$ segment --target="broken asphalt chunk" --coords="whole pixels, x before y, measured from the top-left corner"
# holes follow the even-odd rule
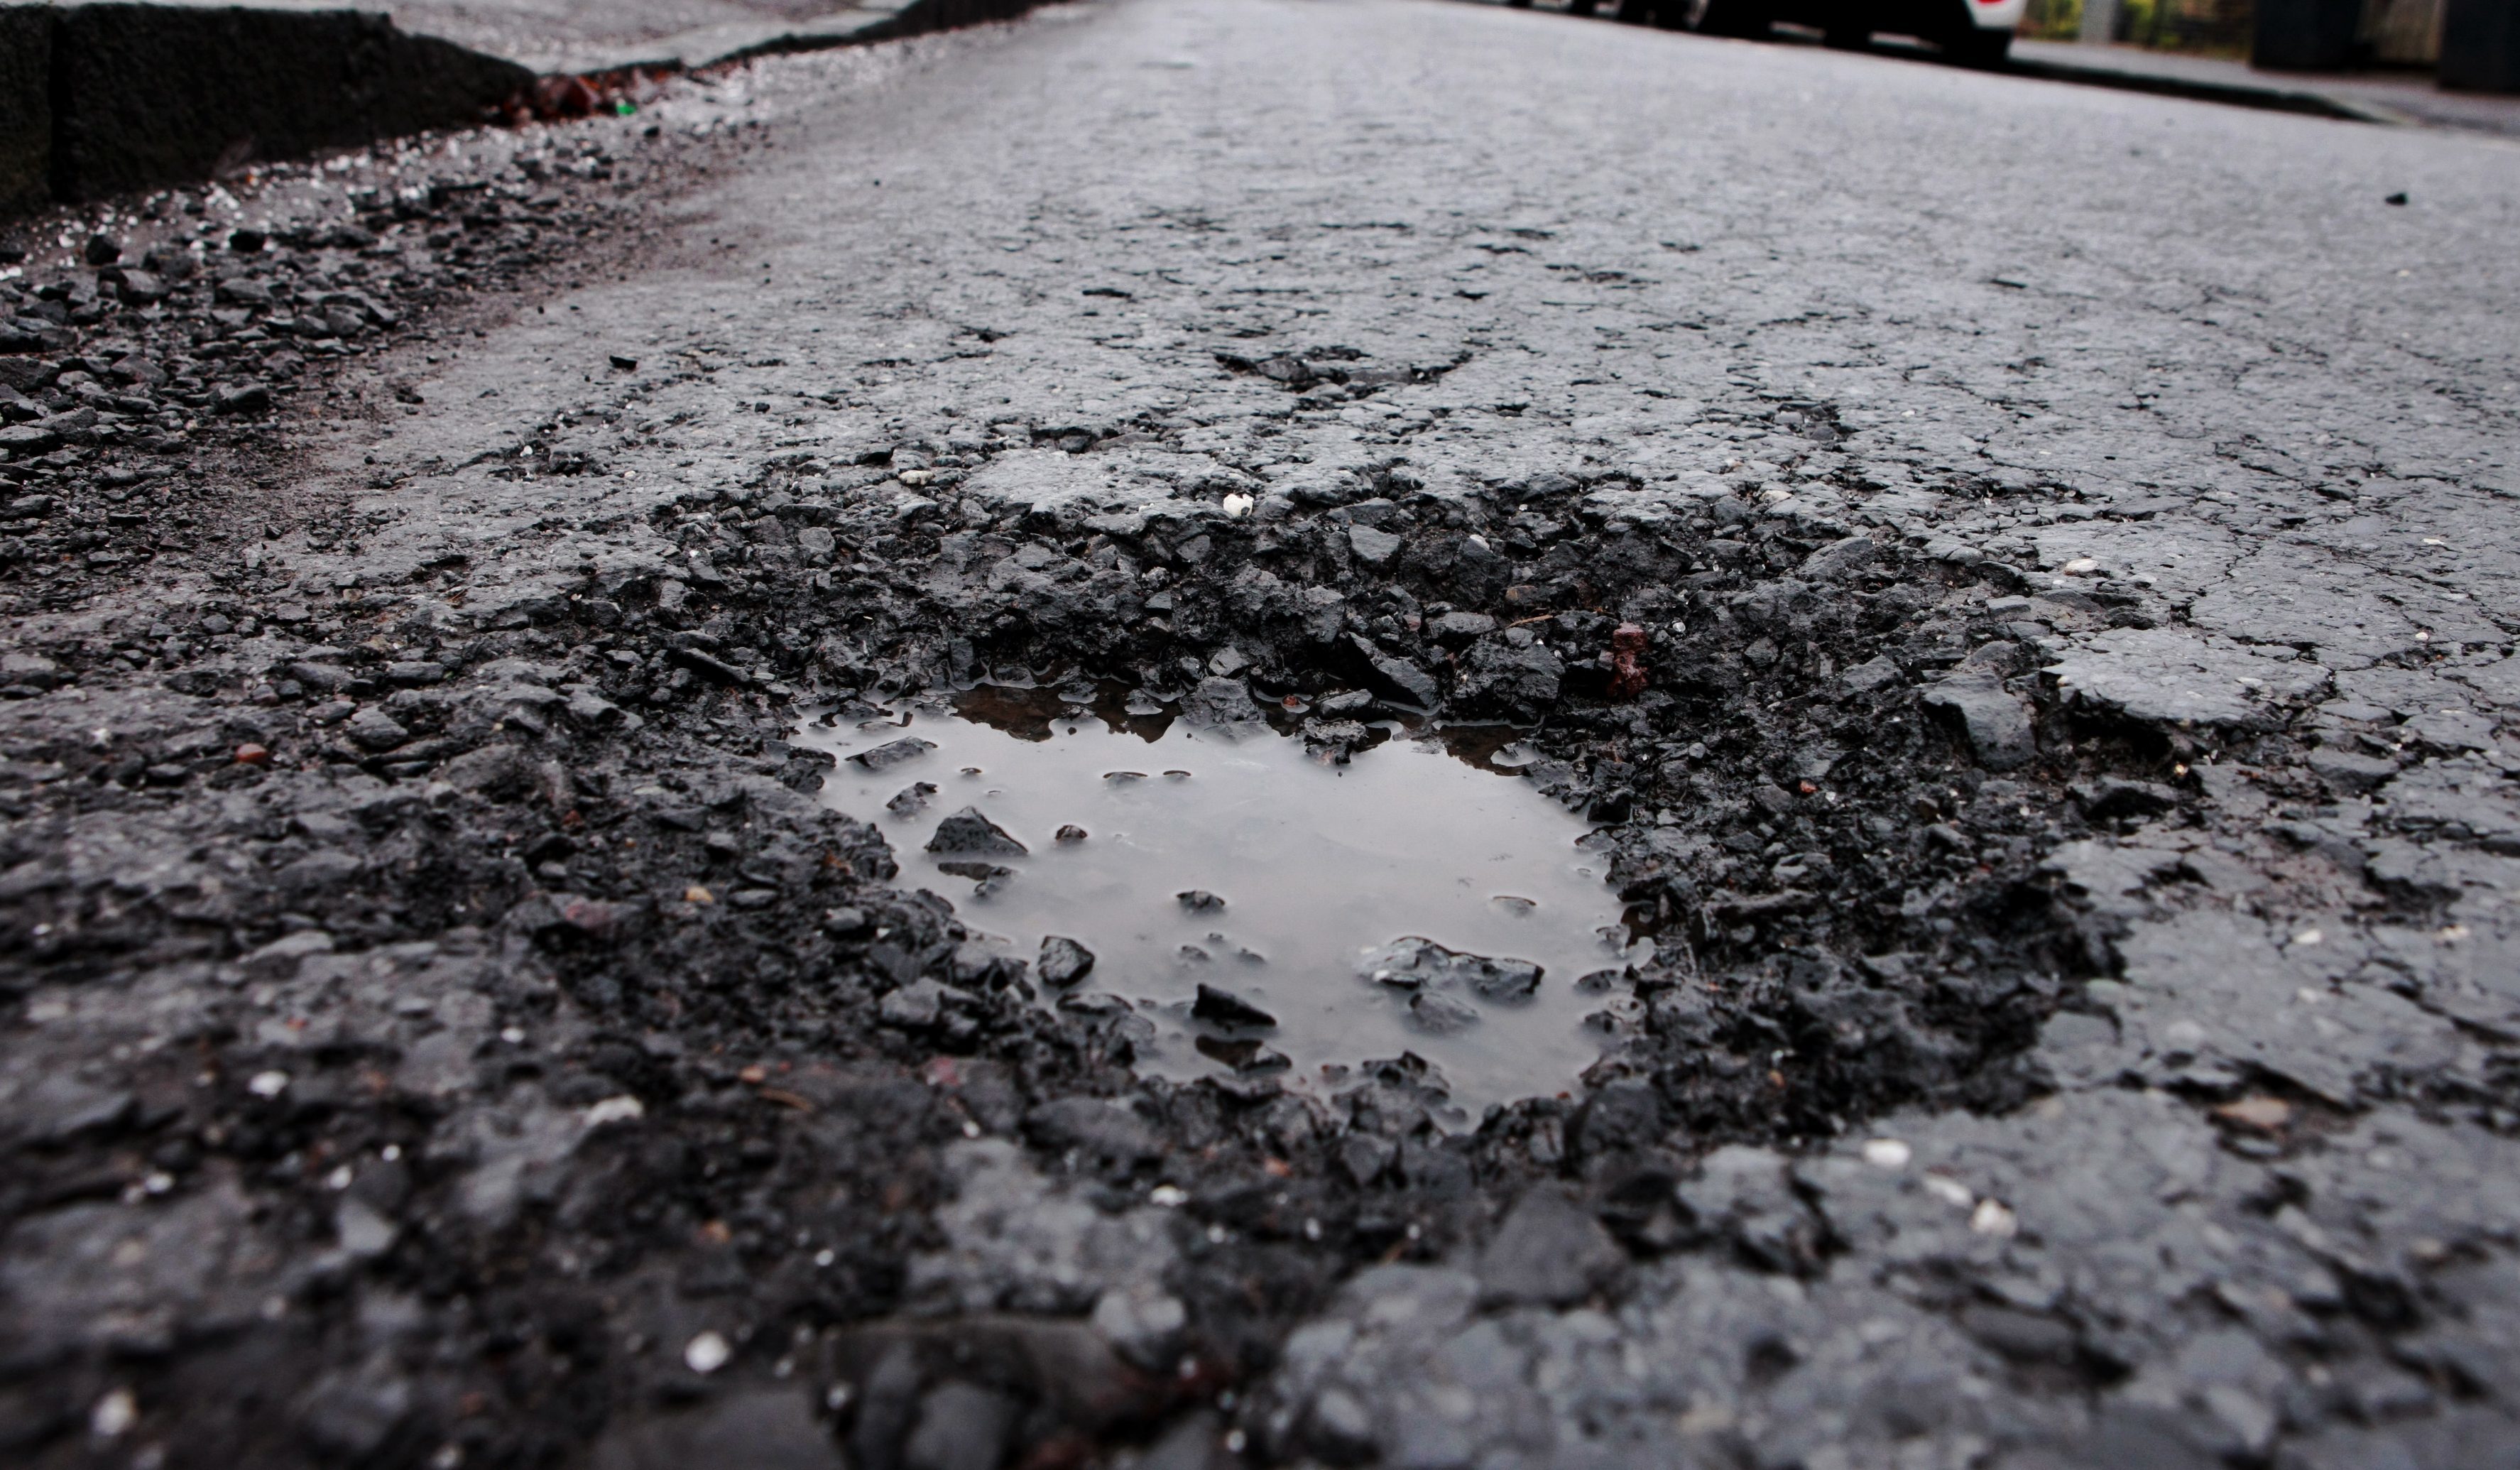
[[[1536,991],[1545,970],[1531,961],[1508,957],[1491,957],[1453,949],[1414,935],[1396,941],[1361,956],[1357,967],[1360,977],[1383,986],[1404,989],[1463,988],[1485,1000],[1508,1003],[1529,999]]]
[[[1048,936],[1043,940],[1036,964],[1036,973],[1046,986],[1061,988],[1077,984],[1092,971],[1097,957],[1076,940],[1058,936]]]
[[[2028,705],[2004,688],[2000,678],[1991,672],[1962,669],[1926,688],[1921,697],[1923,705],[1958,717],[1978,762],[1990,770],[2009,770],[2028,764],[2038,753]]]
[[[1612,1284],[1625,1269],[1627,1256],[1594,1216],[1555,1189],[1545,1185],[1531,1189],[1509,1210],[1495,1235],[1477,1260],[1481,1298],[1490,1305],[1568,1307]]]
[[[968,806],[944,819],[926,845],[927,851],[960,855],[1023,855],[1029,850],[1026,847],[1000,828],[975,806]]]
[[[1271,1029],[1279,1025],[1276,1017],[1249,1001],[1230,991],[1201,983],[1197,988],[1192,1013],[1194,1018],[1216,1025],[1231,1028]]]
[[[937,749],[934,743],[915,737],[906,737],[849,756],[849,761],[871,772],[880,771]]]

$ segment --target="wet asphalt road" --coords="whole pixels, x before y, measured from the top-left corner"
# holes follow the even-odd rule
[[[1615,1311],[1523,1309],[1478,1320],[1459,1277],[1376,1275],[1298,1340],[1278,1386],[1284,1449],[1410,1464],[1560,1462],[2166,1465],[2282,1456],[2288,1465],[2479,1464],[2513,1451],[2520,1288],[2510,1236],[2515,1153],[2499,1043],[2520,1031],[2505,894],[2520,886],[2519,748],[2496,728],[2520,692],[2510,649],[2520,411],[2520,154],[2485,142],[2045,86],[1942,68],[1430,4],[1142,3],[1064,9],[881,89],[827,101],[798,88],[771,156],[695,197],[666,264],[493,336],[382,454],[410,466],[609,401],[675,424],[598,439],[637,480],[604,485],[624,506],[804,450],[827,458],[1002,424],[1187,427],[1160,446],[1002,452],[963,483],[967,495],[1155,501],[1224,466],[1284,487],[1336,468],[1406,461],[1431,484],[1602,472],[1889,533],[1937,557],[2016,561],[2050,602],[2035,647],[2089,707],[2149,721],[2251,724],[2273,697],[2310,703],[2309,737],[2357,763],[2327,799],[2269,803],[2247,769],[2200,769],[2219,820],[2203,830],[2143,827],[2057,854],[2066,881],[2132,925],[2107,1019],[2060,1017],[2040,1049],[2060,1090],[2015,1117],[1894,1116],[1869,1130],[1904,1147],[1730,1159],[1738,1215],[1821,1219],[1849,1253],[1805,1286],[1697,1257],[1652,1268]],[[563,501],[462,477],[406,482],[386,544],[444,535],[528,586],[573,545],[499,556],[495,544]],[[1219,370],[1219,354],[1331,349],[1446,374],[1358,404],[1291,412],[1275,384]],[[2266,1093],[2321,1135],[2316,1150],[2223,1145],[2214,1101]],[[1846,436],[1826,447],[1709,420],[1706,409],[1820,404]],[[608,354],[709,354],[706,380],[588,387],[579,370]],[[2365,1292],[2456,1303],[2400,1334],[2345,1308]],[[2158,626],[2105,628],[2078,588],[2129,596]],[[2365,919],[2383,892],[2428,897]],[[672,555],[615,538],[598,556]]]
[[[438,360],[390,364],[421,402],[388,419],[295,423],[315,486],[347,495],[362,517],[353,545],[278,537],[261,554],[307,574],[409,585],[439,626],[521,625],[554,601],[640,583],[705,600],[734,568],[726,543],[658,512],[678,497],[924,442],[939,459],[850,489],[853,514],[909,524],[957,506],[1126,516],[1230,488],[1295,499],[1346,472],[1404,470],[1435,496],[1561,475],[1640,516],[1716,503],[1824,541],[1865,534],[1924,566],[2002,571],[2014,666],[1947,677],[1989,766],[2030,691],[2088,745],[2142,751],[2192,804],[2141,803],[2037,860],[2120,957],[2032,1046],[2053,1091],[2010,1112],[1899,1111],[1797,1150],[1735,1145],[1706,1158],[1679,1194],[1696,1244],[1630,1260],[1579,1213],[1518,1209],[1481,1254],[1360,1271],[1295,1329],[1219,1427],[1193,1418],[1157,1454],[1393,1465],[2479,1466],[2520,1455],[2520,1108],[2519,740],[2513,497],[2520,496],[2520,152],[2489,141],[2172,103],[1902,62],[1402,0],[1132,0],[1069,6],[886,61],[777,62],[736,79],[769,141],[663,210],[639,270],[535,300]],[[911,1292],[936,1312],[1010,1307],[1090,1280],[1096,1329],[1121,1345],[1165,1339],[1162,1202],[1130,1205],[989,1138],[952,1155]],[[567,1159],[559,1113],[512,1092],[447,1159],[475,1222],[512,1217],[520,1178]],[[66,1313],[92,1309],[57,1227],[18,1238],[12,1290]],[[935,1392],[920,1424],[994,1422],[996,1438],[914,1432],[907,1464],[990,1464],[1006,1413]],[[1372,396],[1297,393],[1254,365],[1282,355],[1395,372]],[[802,540],[740,577],[874,577]],[[688,1426],[607,1442],[610,1464],[668,1463]],[[775,1381],[756,1352],[718,1401],[759,1405]],[[708,1295],[688,1285],[663,1340],[698,1342]],[[765,674],[746,697],[764,719],[810,681]],[[789,1408],[737,1428],[803,1456]]]

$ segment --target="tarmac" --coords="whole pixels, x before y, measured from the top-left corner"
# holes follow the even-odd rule
[[[1163,1467],[2461,1470],[2520,1461],[2520,282],[2508,245],[2520,158],[2494,138],[1411,0],[1077,0],[1011,23],[672,78],[625,115],[433,137],[47,222],[45,249],[0,294],[0,1456],[13,1466]],[[1365,720],[1508,721],[1538,756],[1515,780],[1599,825],[1583,850],[1657,942],[1632,973],[1541,980],[1598,999],[1599,1059],[1562,1088],[1466,1117],[1425,1057],[1166,1075],[1169,1026],[1113,949],[1089,973],[884,834],[816,733],[990,687],[1092,713],[1102,678],[1194,731],[1269,718],[1320,759],[1384,760]],[[982,795],[1042,873],[1059,841]],[[1221,933],[1256,908],[1256,874],[1214,885]],[[1255,1007],[1289,993],[1263,967],[1233,982]]]

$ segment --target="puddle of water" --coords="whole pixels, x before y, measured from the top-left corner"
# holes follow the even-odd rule
[[[1044,979],[1076,957],[1045,939],[1071,939],[1094,957],[1081,982],[1043,995],[1107,993],[1129,999],[1156,1028],[1139,1065],[1163,1076],[1282,1069],[1287,1085],[1333,1091],[1355,1064],[1413,1051],[1438,1067],[1466,1121],[1490,1103],[1570,1091],[1599,1049],[1582,1020],[1604,1002],[1581,978],[1644,957],[1621,948],[1620,908],[1593,857],[1576,847],[1588,824],[1500,769],[1514,758],[1501,734],[1457,738],[1460,758],[1436,742],[1398,735],[1334,766],[1309,757],[1301,741],[1259,729],[1199,729],[1104,698],[1092,713],[1046,691],[982,686],[949,709],[916,708],[884,719],[807,726],[800,738],[840,757],[823,800],[884,830],[903,859],[903,882],[946,895],[968,926],[1001,938]],[[975,807],[1012,845],[961,814]]]

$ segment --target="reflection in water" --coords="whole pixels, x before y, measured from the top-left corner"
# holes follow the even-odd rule
[[[1047,690],[995,684],[885,718],[809,726],[800,737],[841,757],[824,800],[885,830],[903,858],[905,878],[952,896],[964,921],[1033,961],[1047,937],[1072,938],[1095,957],[1073,993],[1104,992],[1132,1001],[1158,1029],[1140,1065],[1168,1076],[1282,1070],[1291,1085],[1316,1085],[1326,1069],[1413,1051],[1437,1065],[1468,1119],[1489,1103],[1568,1090],[1598,1050],[1581,1020],[1601,1007],[1602,983],[1577,980],[1641,957],[1620,948],[1619,903],[1579,843],[1588,825],[1503,770],[1517,764],[1513,730],[1487,726],[1421,740],[1399,733],[1338,766],[1309,758],[1301,742],[1260,729],[1192,728],[1118,688]],[[943,823],[952,848],[959,814],[973,807],[1025,850],[927,850]],[[875,763],[846,758],[909,739],[933,748]],[[1395,964],[1397,952],[1434,956]]]
[[[1088,714],[1112,732],[1129,734],[1150,743],[1160,740],[1175,716],[1155,703],[1133,697],[1126,685],[1107,682],[1095,686],[1089,699],[1070,698],[1083,690],[1060,691],[1034,685],[982,684],[963,693],[952,702],[956,714],[1025,741],[1046,742],[1052,738],[1055,726],[1075,724]]]

